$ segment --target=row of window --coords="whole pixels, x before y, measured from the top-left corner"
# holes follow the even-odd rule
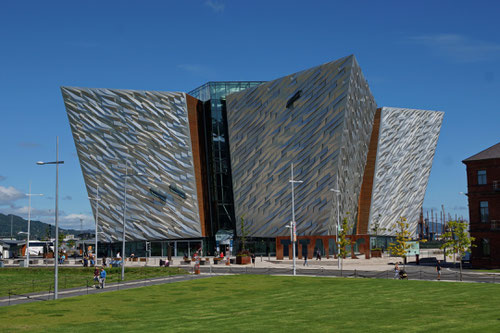
[[[488,201],[480,201],[480,222],[489,222],[489,212]]]
[[[480,252],[480,254],[484,257],[489,257],[490,255],[490,240],[487,238],[483,238],[479,240]]]
[[[487,175],[486,170],[478,170],[477,173],[477,184],[480,185],[486,185],[487,183]]]

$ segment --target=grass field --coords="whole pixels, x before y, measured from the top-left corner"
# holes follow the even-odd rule
[[[389,280],[267,276],[224,276],[85,296],[52,301],[5,307],[0,313],[0,331],[20,331],[91,332],[133,331],[150,332],[369,332],[497,332],[500,324],[500,285],[484,284]]]
[[[42,268],[33,267],[27,268],[0,268],[0,296],[7,296],[9,293],[14,294],[21,294],[42,291],[53,291],[54,275],[54,270],[52,267]],[[93,285],[93,267],[59,267],[59,289],[63,289],[89,285]],[[176,268],[150,267],[125,267],[125,276],[126,280],[133,280],[186,273],[184,270]],[[121,277],[121,267],[115,268],[106,268],[107,276],[107,283],[117,282]]]

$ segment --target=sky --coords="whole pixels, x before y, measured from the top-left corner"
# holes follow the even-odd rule
[[[52,165],[37,166],[35,161],[54,161],[56,157],[56,136],[60,139],[59,158],[65,162],[59,169],[59,191],[60,227],[78,229],[82,218],[84,228],[93,228],[94,222],[59,86],[69,86],[188,92],[208,81],[239,80],[271,80],[352,54],[356,57],[378,105],[444,111],[445,115],[423,208],[438,210],[443,203],[447,212],[468,217],[467,198],[459,192],[467,192],[465,167],[460,161],[500,141],[500,113],[498,99],[500,88],[500,3],[496,1],[253,1],[195,0],[181,1],[1,1],[0,10],[0,213],[27,216],[28,206],[27,192],[31,181],[33,192],[45,195],[32,197],[32,218],[50,223],[54,223],[55,169]]]

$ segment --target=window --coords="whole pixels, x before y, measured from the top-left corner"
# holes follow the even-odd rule
[[[479,185],[483,185],[487,184],[487,177],[486,170],[478,170],[477,174],[478,178],[477,184]]]
[[[481,245],[482,249],[482,256],[489,257],[490,255],[490,243],[489,239],[483,237]]]
[[[480,221],[483,222],[488,222],[489,220],[489,213],[488,202],[486,201],[481,201],[480,204]]]

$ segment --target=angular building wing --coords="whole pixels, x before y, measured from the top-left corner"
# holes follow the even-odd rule
[[[99,230],[103,233],[98,237],[107,242],[121,240],[125,212],[127,240],[137,240],[202,237],[204,224],[202,165],[198,132],[197,100],[183,93],[62,87],[62,92],[88,194],[94,198],[99,185]],[[125,197],[125,183],[127,188]]]
[[[379,224],[379,235],[394,235],[393,225],[401,217],[405,217],[410,225],[409,231],[415,236],[436,147],[444,114],[443,112],[398,108],[384,107],[377,111],[374,133],[378,132],[378,136],[372,136],[372,141],[376,142],[369,149],[376,152],[376,161],[371,160],[369,155],[367,167],[368,172],[370,163],[373,163],[372,173],[371,194],[369,198],[369,218],[367,212],[361,213],[358,228],[358,234],[372,234],[375,223]],[[368,175],[365,171],[365,183]],[[363,208],[362,202],[359,209]]]
[[[334,196],[330,189],[336,185],[335,181],[337,176],[341,193],[340,210],[342,216],[350,212],[353,225],[357,215],[358,200],[376,105],[372,95],[354,56],[348,57],[278,79],[227,97],[228,120],[235,209],[237,219],[246,219],[248,235],[256,237],[271,237],[287,235],[286,225],[291,221],[291,189],[289,181],[291,164],[295,167],[295,178],[304,182],[295,186],[295,200],[297,231],[300,235],[334,235],[333,226],[335,214]]]

